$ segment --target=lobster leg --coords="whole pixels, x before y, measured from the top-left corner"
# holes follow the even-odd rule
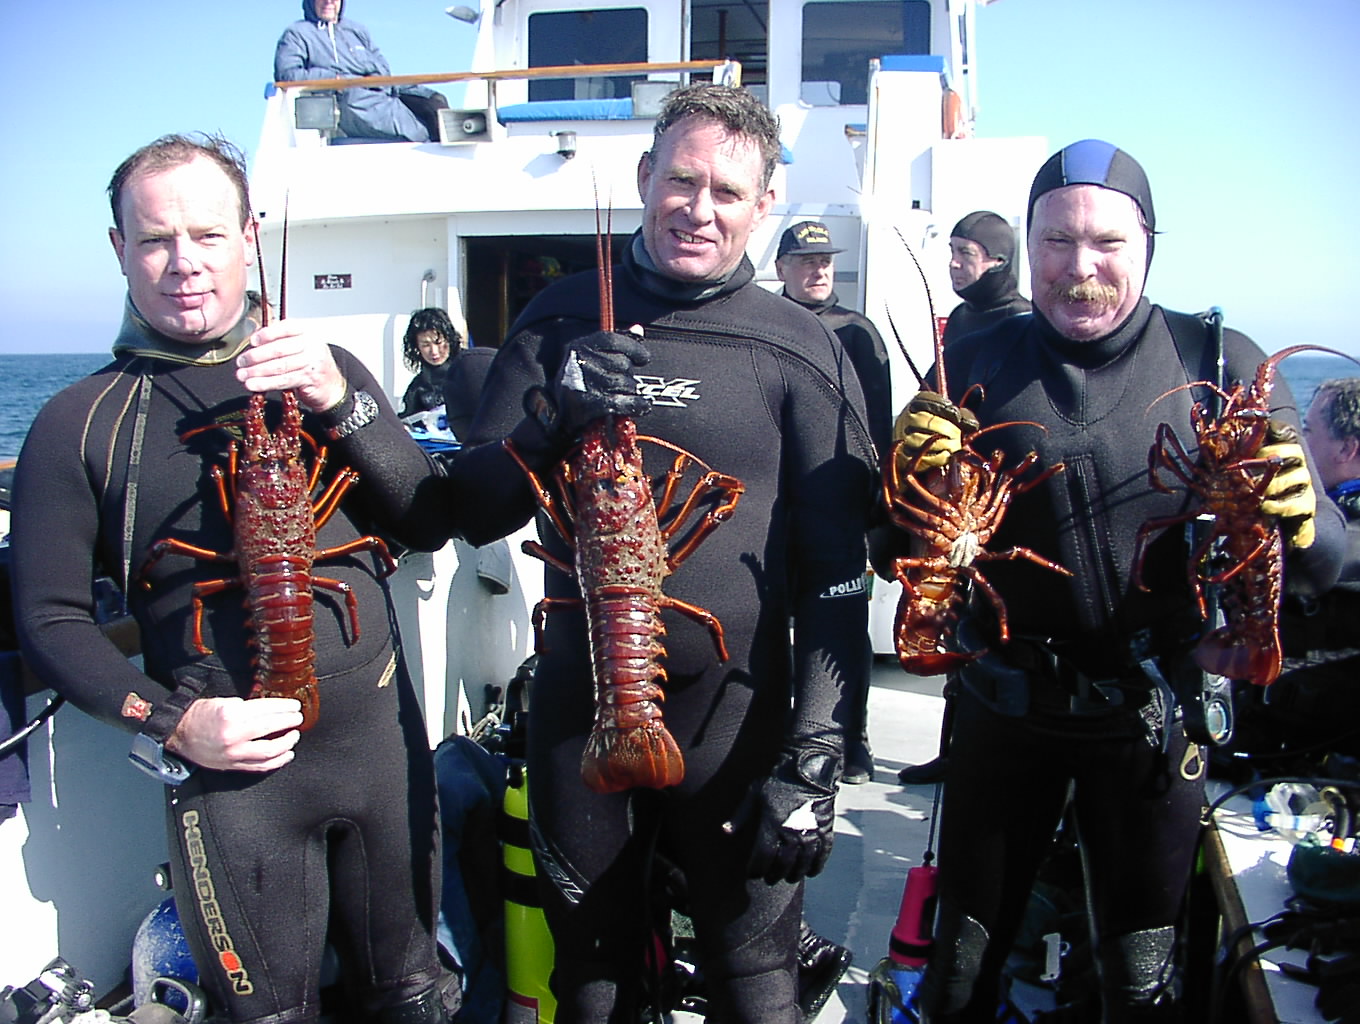
[[[353,641],[358,641],[360,634],[360,629],[357,612],[357,599],[354,595],[349,584],[339,580],[331,578],[313,576],[311,581],[314,588],[323,589],[344,595],[353,634]]]
[[[191,591],[191,607],[193,619],[193,642],[198,653],[208,655],[212,653],[203,640],[203,629],[204,605],[203,598],[241,585],[239,579],[229,578],[201,582],[194,585]]]
[[[725,662],[729,657],[725,644],[725,635],[720,620],[711,612],[688,602],[662,594],[656,601],[660,608],[670,608],[683,614],[707,628],[712,636],[719,659]]]
[[[543,654],[547,652],[544,635],[544,627],[547,614],[550,610],[560,608],[575,608],[579,609],[584,607],[584,600],[579,598],[555,598],[545,597],[536,604],[531,615],[531,622],[534,630],[535,640],[535,650]]]
[[[156,542],[151,546],[148,557],[138,572],[143,588],[150,590],[151,582],[145,578],[147,572],[165,555],[173,553],[208,561],[227,563],[237,561],[234,552],[221,553],[197,546],[175,538],[167,538]]]
[[[1205,583],[1214,584],[1222,584],[1232,580],[1272,549],[1274,542],[1274,537],[1268,534],[1244,557],[1237,559],[1223,572],[1209,576],[1200,575],[1199,579]]]
[[[1132,573],[1132,581],[1137,588],[1145,592],[1149,590],[1142,580],[1142,572],[1146,554],[1146,546],[1151,537],[1172,526],[1186,522],[1196,517],[1197,513],[1192,511],[1181,515],[1151,519],[1141,525],[1136,534]],[[1198,558],[1191,562],[1198,565]]]
[[[517,464],[525,475],[534,493],[539,506],[549,518],[559,535],[570,545],[573,541],[573,533],[564,518],[556,500],[544,486],[540,478],[525,462],[514,444],[507,438],[501,442],[504,449]],[[563,493],[569,493],[568,487]]]
[[[723,495],[720,506],[705,513],[697,527],[676,549],[668,554],[666,562],[668,570],[673,570],[686,560],[716,527],[730,518],[744,492],[744,484],[734,477],[714,472],[710,472],[695,485],[689,497],[669,525],[660,531],[664,540],[669,540],[691,516],[696,505],[702,498],[715,491]]]
[[[1157,428],[1154,444],[1149,451],[1149,484],[1155,489],[1163,493],[1171,493],[1171,489],[1163,483],[1157,471],[1159,465],[1168,469],[1192,490],[1198,490],[1199,484],[1195,481],[1192,468],[1195,463],[1181,444],[1168,423],[1160,423]]]
[[[317,550],[313,555],[313,560],[318,561],[340,557],[360,551],[370,551],[376,555],[383,569],[379,578],[385,578],[395,572],[397,567],[384,541],[379,537],[367,535],[346,543],[328,548]]]
[[[569,577],[575,577],[575,571],[574,567],[550,553],[539,542],[527,540],[521,544],[521,550],[525,553],[538,558]]]
[[[346,469],[337,474],[325,491],[313,505],[313,513],[315,520],[315,529],[319,530],[329,521],[337,510],[342,499],[359,480],[359,473],[351,469]]]

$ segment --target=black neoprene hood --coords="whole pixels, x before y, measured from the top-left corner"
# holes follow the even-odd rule
[[[1032,224],[1034,207],[1039,197],[1048,192],[1071,185],[1091,184],[1125,193],[1138,205],[1149,233],[1155,231],[1155,216],[1150,187],[1144,170],[1134,158],[1108,142],[1092,139],[1074,142],[1052,155],[1040,168],[1031,187],[1028,203],[1027,230]]]
[[[994,258],[1002,258],[1009,263],[1013,261],[1015,253],[1015,234],[1009,223],[1005,219],[990,211],[975,211],[962,218],[951,231],[951,237],[958,237],[970,240],[982,246],[987,256]]]

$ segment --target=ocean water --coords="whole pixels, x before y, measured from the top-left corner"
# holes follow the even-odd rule
[[[17,458],[34,416],[45,402],[64,387],[104,365],[110,358],[109,353],[50,354],[0,354],[0,460]],[[1330,377],[1360,376],[1360,365],[1334,356],[1303,352],[1284,360],[1281,369],[1301,408],[1305,409],[1317,385]]]
[[[87,375],[109,362],[111,357],[108,352],[101,353],[55,354],[0,354],[0,460],[16,459],[35,415],[50,398],[69,384]]]

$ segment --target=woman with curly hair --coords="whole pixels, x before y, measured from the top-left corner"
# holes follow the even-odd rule
[[[423,308],[412,313],[404,335],[403,348],[404,362],[409,369],[418,371],[404,393],[399,415],[404,418],[436,408],[444,404],[444,381],[461,348],[462,338],[446,312],[439,308]]]

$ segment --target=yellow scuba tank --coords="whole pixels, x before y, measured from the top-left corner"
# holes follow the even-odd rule
[[[554,961],[554,947],[539,897],[529,834],[527,777],[523,764],[513,764],[510,770],[503,806],[502,831],[504,868],[507,999],[504,1024],[553,1024],[557,1004],[548,985]]]

